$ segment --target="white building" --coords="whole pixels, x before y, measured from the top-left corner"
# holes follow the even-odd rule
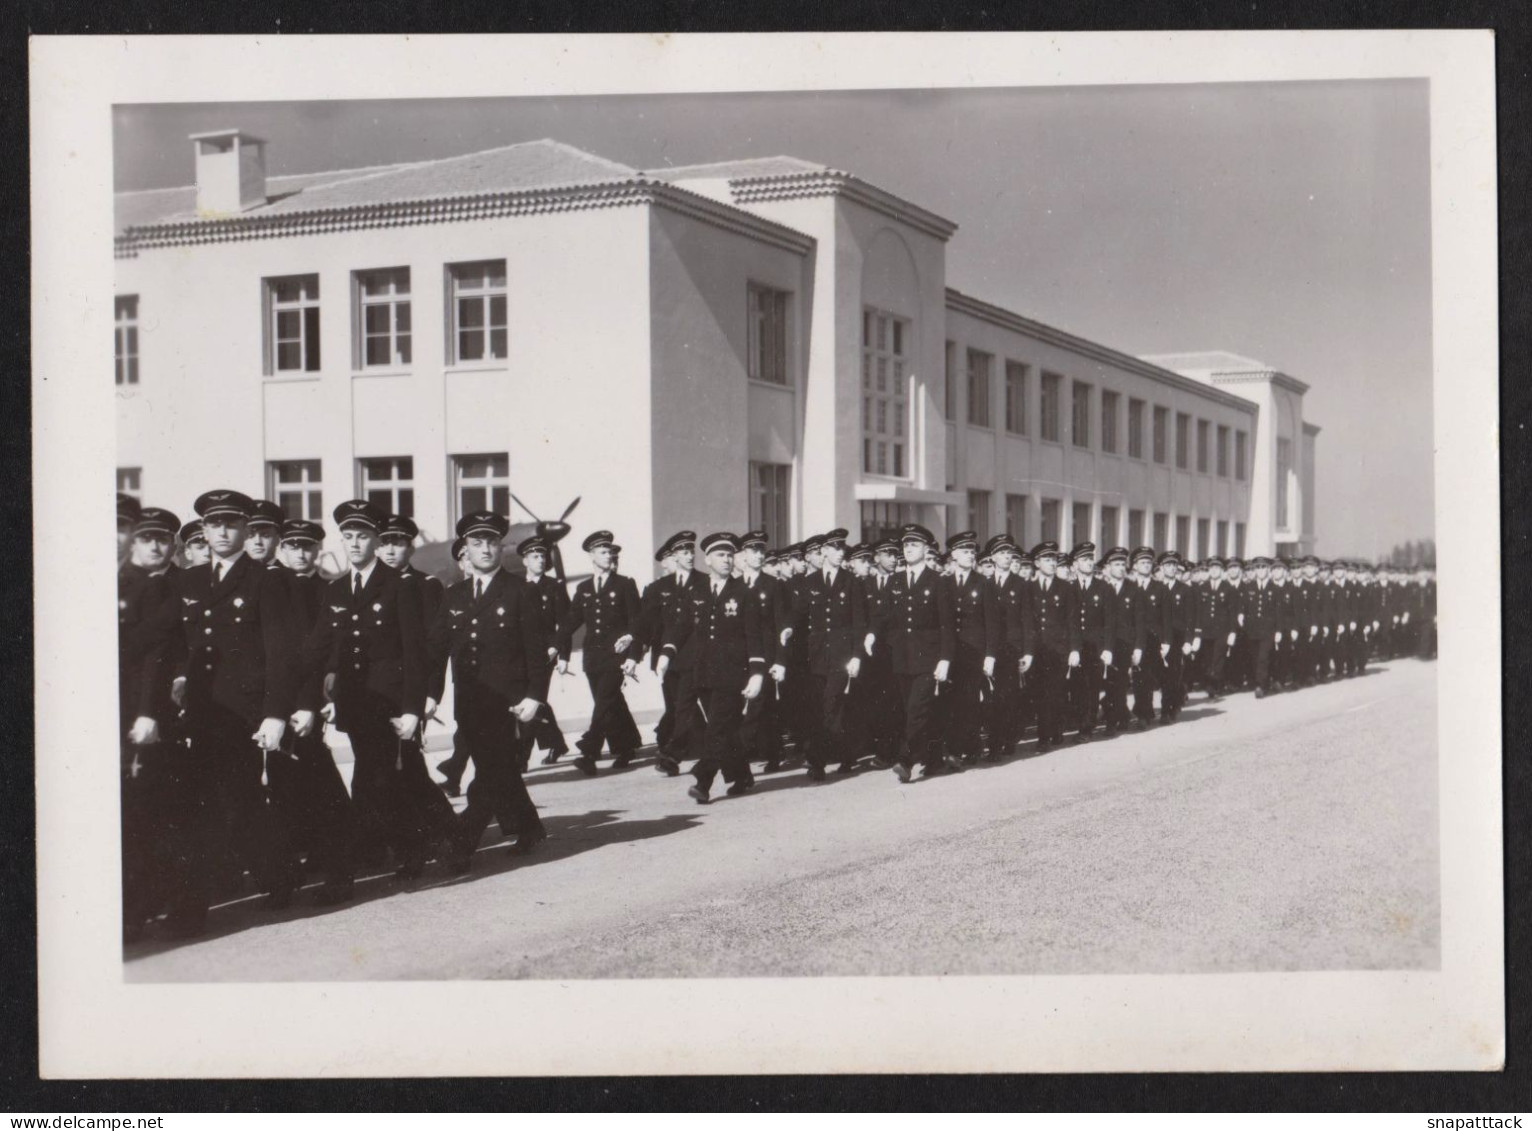
[[[117,360],[119,486],[186,515],[200,490],[224,485],[278,500],[291,514],[326,520],[335,503],[362,494],[414,517],[429,540],[447,539],[459,514],[485,505],[523,520],[510,494],[551,519],[578,495],[571,545],[595,528],[611,528],[627,549],[628,570],[645,576],[653,547],[674,529],[766,527],[779,545],[837,525],[867,539],[905,521],[1054,540],[1174,546],[1190,554],[1312,548],[1314,426],[1302,422],[1302,383],[1228,353],[1135,359],[950,289],[945,254],[955,224],[845,173],[786,157],[642,172],[548,140],[431,162],[267,179],[263,142],[233,130],[195,136],[198,186],[118,195]]]

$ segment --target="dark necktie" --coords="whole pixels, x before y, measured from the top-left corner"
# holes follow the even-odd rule
[[[225,568],[225,563],[219,561],[214,564],[213,571],[213,587],[216,588],[221,582]]]
[[[474,585],[474,597],[476,601],[482,598],[484,583],[482,578],[476,578]]]
[[[363,585],[362,580],[362,576],[360,572],[353,572],[353,597],[359,596],[362,590]]]

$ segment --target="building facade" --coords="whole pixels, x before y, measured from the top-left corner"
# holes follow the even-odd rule
[[[200,490],[223,485],[277,500],[290,515],[326,521],[336,502],[362,495],[415,518],[427,540],[447,540],[459,515],[485,506],[521,520],[555,517],[578,496],[571,542],[598,528],[612,529],[638,564],[673,530],[763,526],[780,545],[837,525],[869,538],[916,520],[937,531],[1009,529],[1019,539],[1153,544],[1195,554],[1312,548],[1314,428],[1302,420],[1302,383],[1228,353],[1134,359],[949,288],[945,255],[955,224],[848,174],[788,157],[642,172],[548,140],[418,164],[267,179],[264,142],[232,130],[196,136],[197,187],[118,195],[117,285],[118,487],[183,512]]]

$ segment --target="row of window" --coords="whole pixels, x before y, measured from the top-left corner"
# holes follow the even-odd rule
[[[1218,477],[1230,476],[1230,427],[1214,425],[1208,420],[1197,418],[1193,442],[1193,419],[1189,413],[1176,413],[1174,455],[1176,468],[1191,471],[1194,446],[1196,471],[1207,475],[1215,466]],[[1152,461],[1163,464],[1169,459],[1170,409],[1130,397],[1127,406],[1127,455],[1144,460],[1145,409],[1152,406]],[[971,348],[966,351],[967,424],[992,428],[994,355]],[[1005,431],[1013,435],[1029,436],[1027,412],[1031,366],[1005,358],[1003,407]],[[1065,378],[1043,369],[1040,374],[1038,437],[1045,441],[1061,442],[1062,405]],[[1074,379],[1070,384],[1069,442],[1080,448],[1092,448],[1092,384]],[[1121,395],[1105,388],[1101,390],[1099,447],[1102,452],[1117,453],[1120,449]],[[948,420],[956,417],[956,344],[948,341],[945,411]],[[1248,434],[1243,430],[1233,430],[1233,476],[1241,481],[1247,476]]]
[[[1041,523],[1037,541],[1053,541],[1066,549],[1077,542],[1095,539],[1099,550],[1122,544],[1132,547],[1146,544],[1146,520],[1150,522],[1148,544],[1158,549],[1171,549],[1188,556],[1224,555],[1230,553],[1231,522],[1203,517],[1195,520],[1195,538],[1192,516],[1128,509],[1126,532],[1122,526],[1122,508],[1102,504],[1098,522],[1093,528],[1091,502],[1074,502],[1069,511],[1070,526],[1067,533],[1063,527],[1064,505],[1060,499],[1040,498]],[[1005,497],[1006,531],[1024,547],[1032,544],[1029,516],[1029,496],[1008,493]],[[991,491],[971,489],[968,493],[967,529],[974,531],[982,541],[990,537]],[[1242,558],[1245,544],[1245,522],[1232,523],[1233,536],[1232,553]]]

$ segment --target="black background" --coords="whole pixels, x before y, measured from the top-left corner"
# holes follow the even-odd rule
[[[1,536],[11,548],[0,567],[0,695],[0,963],[0,1111],[11,1113],[344,1110],[1071,1110],[1184,1111],[1391,1110],[1468,1114],[1532,1110],[1528,1065],[1528,702],[1527,551],[1532,524],[1532,491],[1525,426],[1532,414],[1526,371],[1529,307],[1522,271],[1528,268],[1528,122],[1532,117],[1528,6],[1506,3],[1211,2],[976,3],[934,0],[912,3],[731,3],[709,0],[510,3],[503,0],[455,0],[450,9],[424,0],[317,3],[291,0],[11,2],[0,10],[0,198],[8,276],[0,322]],[[285,34],[499,32],[1254,30],[1252,29],[1492,28],[1496,31],[1499,172],[1503,657],[1507,1022],[1507,1066],[1504,1073],[749,1077],[294,1081],[39,1081],[37,1059],[31,582],[27,106],[28,34]],[[483,1037],[508,1050],[541,1039],[523,1018]],[[1488,536],[1477,552],[1497,552]]]

